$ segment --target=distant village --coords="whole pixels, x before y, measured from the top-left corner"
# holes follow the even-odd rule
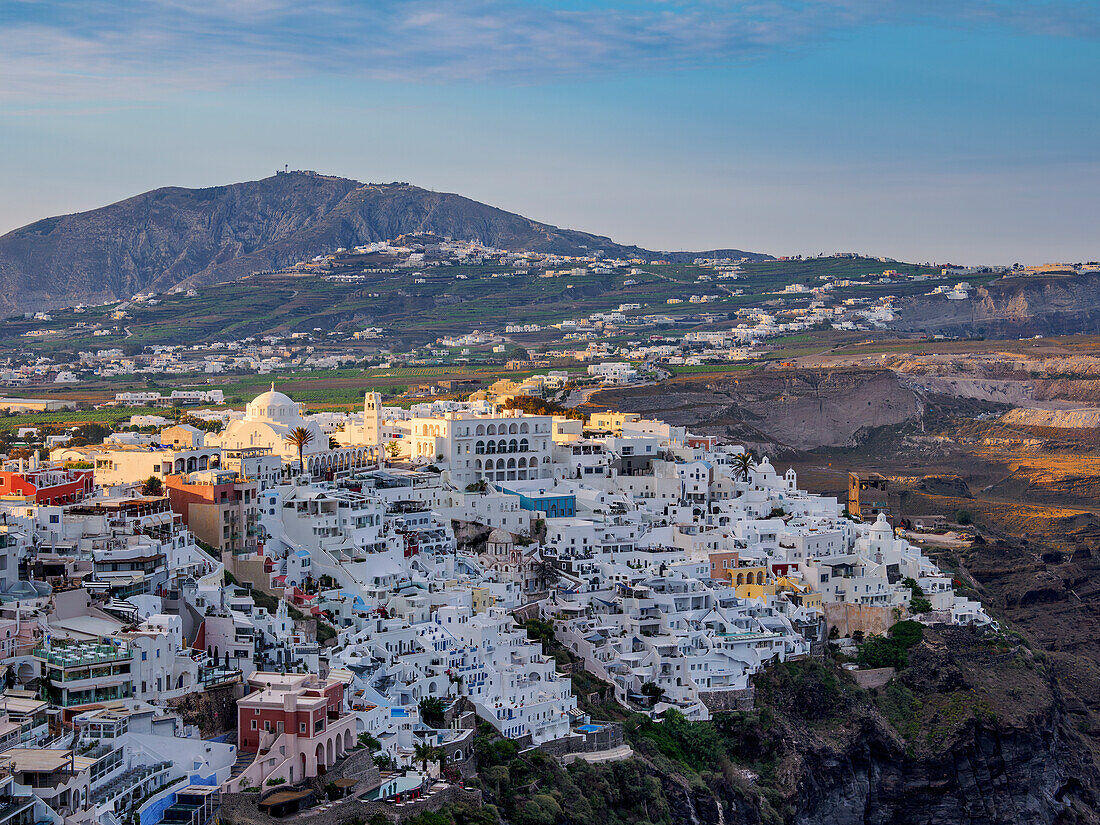
[[[103,347],[78,352],[73,358],[54,358],[31,349],[6,355],[0,362],[0,386],[73,386],[86,382],[134,377],[189,376],[212,381],[226,374],[256,374],[360,367],[501,365],[519,369],[569,363],[596,364],[596,376],[621,384],[668,367],[732,363],[760,357],[770,340],[817,329],[870,330],[883,328],[898,317],[896,296],[851,297],[852,287],[928,282],[927,294],[948,301],[969,300],[974,290],[966,278],[978,273],[1033,274],[1032,270],[944,267],[932,274],[902,275],[884,258],[882,270],[858,279],[821,276],[813,283],[790,283],[750,304],[734,308],[722,305],[723,299],[741,294],[745,260],[697,259],[692,263],[701,272],[679,297],[666,298],[661,304],[628,301],[607,310],[545,323],[523,323],[503,318],[415,347],[398,346],[393,330],[380,327],[298,330],[284,334],[210,340],[188,345],[168,343],[134,346],[129,343],[131,314],[137,306],[155,306],[167,297],[150,291],[110,305],[93,320],[81,320],[92,308],[80,305],[65,311],[73,322],[62,327],[53,322],[63,311],[28,313],[27,320],[43,322],[22,334],[29,340],[74,334],[102,339]],[[607,258],[597,251],[585,258],[508,251],[430,236],[410,236],[399,241],[376,243],[317,256],[285,271],[343,282],[368,283],[382,273],[406,272],[412,288],[426,276],[452,271],[456,280],[464,280],[471,265],[491,265],[507,268],[493,278],[533,277],[572,280],[595,274],[616,276],[626,287],[667,263]],[[178,287],[166,296],[194,296],[217,287]]]
[[[0,472],[0,663],[8,680],[0,699],[0,777],[7,803],[0,815],[20,823],[209,823],[215,816],[249,822],[333,809],[345,818],[478,796],[467,784],[477,770],[478,743],[498,738],[562,761],[614,761],[632,754],[620,723],[589,711],[593,696],[648,718],[701,720],[754,705],[753,675],[776,663],[847,652],[901,621],[995,627],[982,605],[955,592],[952,578],[894,530],[869,486],[863,510],[800,489],[796,473],[732,445],[636,414],[523,411],[486,398],[390,406],[370,391],[358,411],[309,413],[274,384],[238,412],[216,407],[178,422],[153,415],[80,444],[62,439],[6,460]],[[590,677],[579,696],[573,677],[583,671]]]

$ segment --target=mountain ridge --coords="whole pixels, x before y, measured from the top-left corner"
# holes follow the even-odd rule
[[[661,253],[615,242],[604,236],[556,227],[452,193],[435,192],[405,183],[377,184],[310,172],[285,172],[261,179],[205,188],[161,187],[92,210],[45,218],[0,236],[0,308],[7,312],[37,310],[126,298],[143,291],[237,280],[254,273],[286,266],[315,255],[417,232],[429,232],[510,250],[582,255],[602,250],[608,255],[675,260],[711,254],[766,260],[769,256],[737,250],[717,250],[710,253]]]

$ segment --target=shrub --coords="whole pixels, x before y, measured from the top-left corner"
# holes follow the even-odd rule
[[[899,669],[906,667],[908,663],[906,648],[898,644],[895,640],[880,636],[873,636],[860,646],[857,658],[858,663],[863,667],[872,668],[892,667]]]
[[[891,627],[889,631],[890,637],[906,649],[913,647],[921,641],[923,637],[923,626],[918,622],[910,620],[898,622]]]

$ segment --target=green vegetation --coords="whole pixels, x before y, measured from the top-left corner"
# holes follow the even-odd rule
[[[541,415],[557,415],[579,420],[584,420],[584,414],[574,409],[565,407],[555,403],[531,396],[516,396],[505,401],[503,407],[507,409],[520,410],[528,414]]]
[[[191,344],[297,332],[351,331],[372,325],[386,328],[399,345],[428,343],[445,334],[467,331],[494,319],[545,325],[614,308],[623,302],[643,305],[629,314],[680,315],[702,311],[729,312],[753,304],[793,283],[814,284],[822,276],[861,280],[891,268],[903,273],[934,273],[934,268],[869,259],[825,258],[819,259],[749,263],[735,282],[697,282],[699,275],[713,277],[714,271],[691,264],[649,264],[637,275],[586,273],[578,276],[543,278],[534,273],[514,276],[511,267],[483,264],[429,268],[423,273],[424,283],[414,284],[407,270],[372,275],[369,282],[341,282],[312,274],[270,273],[199,289],[197,295],[162,295],[156,305],[133,303],[125,309],[130,317],[119,321],[110,317],[119,305],[52,312],[52,322],[13,317],[0,322],[0,351],[54,355],[115,346],[132,353],[155,343]],[[837,290],[845,296],[874,297],[885,294],[906,295],[926,288],[920,284],[865,284]],[[668,298],[681,298],[693,292],[717,296],[709,304],[666,304]],[[28,339],[26,331],[52,329],[56,334]],[[93,337],[95,328],[111,330],[113,335]],[[969,278],[972,283],[983,283],[981,275]],[[324,399],[300,399],[310,404]],[[364,353],[374,348],[366,341]]]
[[[932,604],[927,598],[925,592],[918,582],[910,577],[905,577],[902,583],[911,590],[911,595],[909,609],[912,614],[917,615],[932,611]]]
[[[923,627],[916,621],[901,621],[891,627],[888,636],[872,636],[860,646],[857,660],[861,666],[870,668],[893,667],[900,670],[908,665],[908,651],[923,639]]]
[[[461,803],[444,806],[440,811],[425,811],[403,820],[403,825],[496,825],[500,821],[497,809],[491,805],[484,805],[477,808]],[[391,825],[391,821],[383,814],[377,814],[371,817],[370,825]],[[377,821],[375,817],[379,817],[386,822]]]
[[[434,696],[429,696],[421,699],[418,704],[421,720],[430,727],[439,728],[444,727],[444,721],[445,703],[441,698]]]

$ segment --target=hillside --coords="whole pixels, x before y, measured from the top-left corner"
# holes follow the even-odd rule
[[[124,298],[145,290],[164,291],[176,285],[233,281],[250,274],[285,266],[335,249],[395,238],[405,233],[425,232],[479,242],[503,249],[582,255],[601,250],[610,255],[627,255],[651,259],[661,254],[615,243],[605,237],[554,227],[456,195],[434,192],[406,184],[364,184],[350,179],[293,171],[259,180],[203,189],[161,188],[91,211],[41,220],[0,237],[0,311],[23,311]]]
[[[964,336],[977,335],[992,338],[1010,338],[1020,336],[1076,334],[1095,334],[1100,331],[1099,276],[1094,273],[1074,276],[1062,275],[1005,279],[979,286],[966,300],[948,301],[939,296],[915,296],[901,301],[899,318],[891,327],[900,331]]]

